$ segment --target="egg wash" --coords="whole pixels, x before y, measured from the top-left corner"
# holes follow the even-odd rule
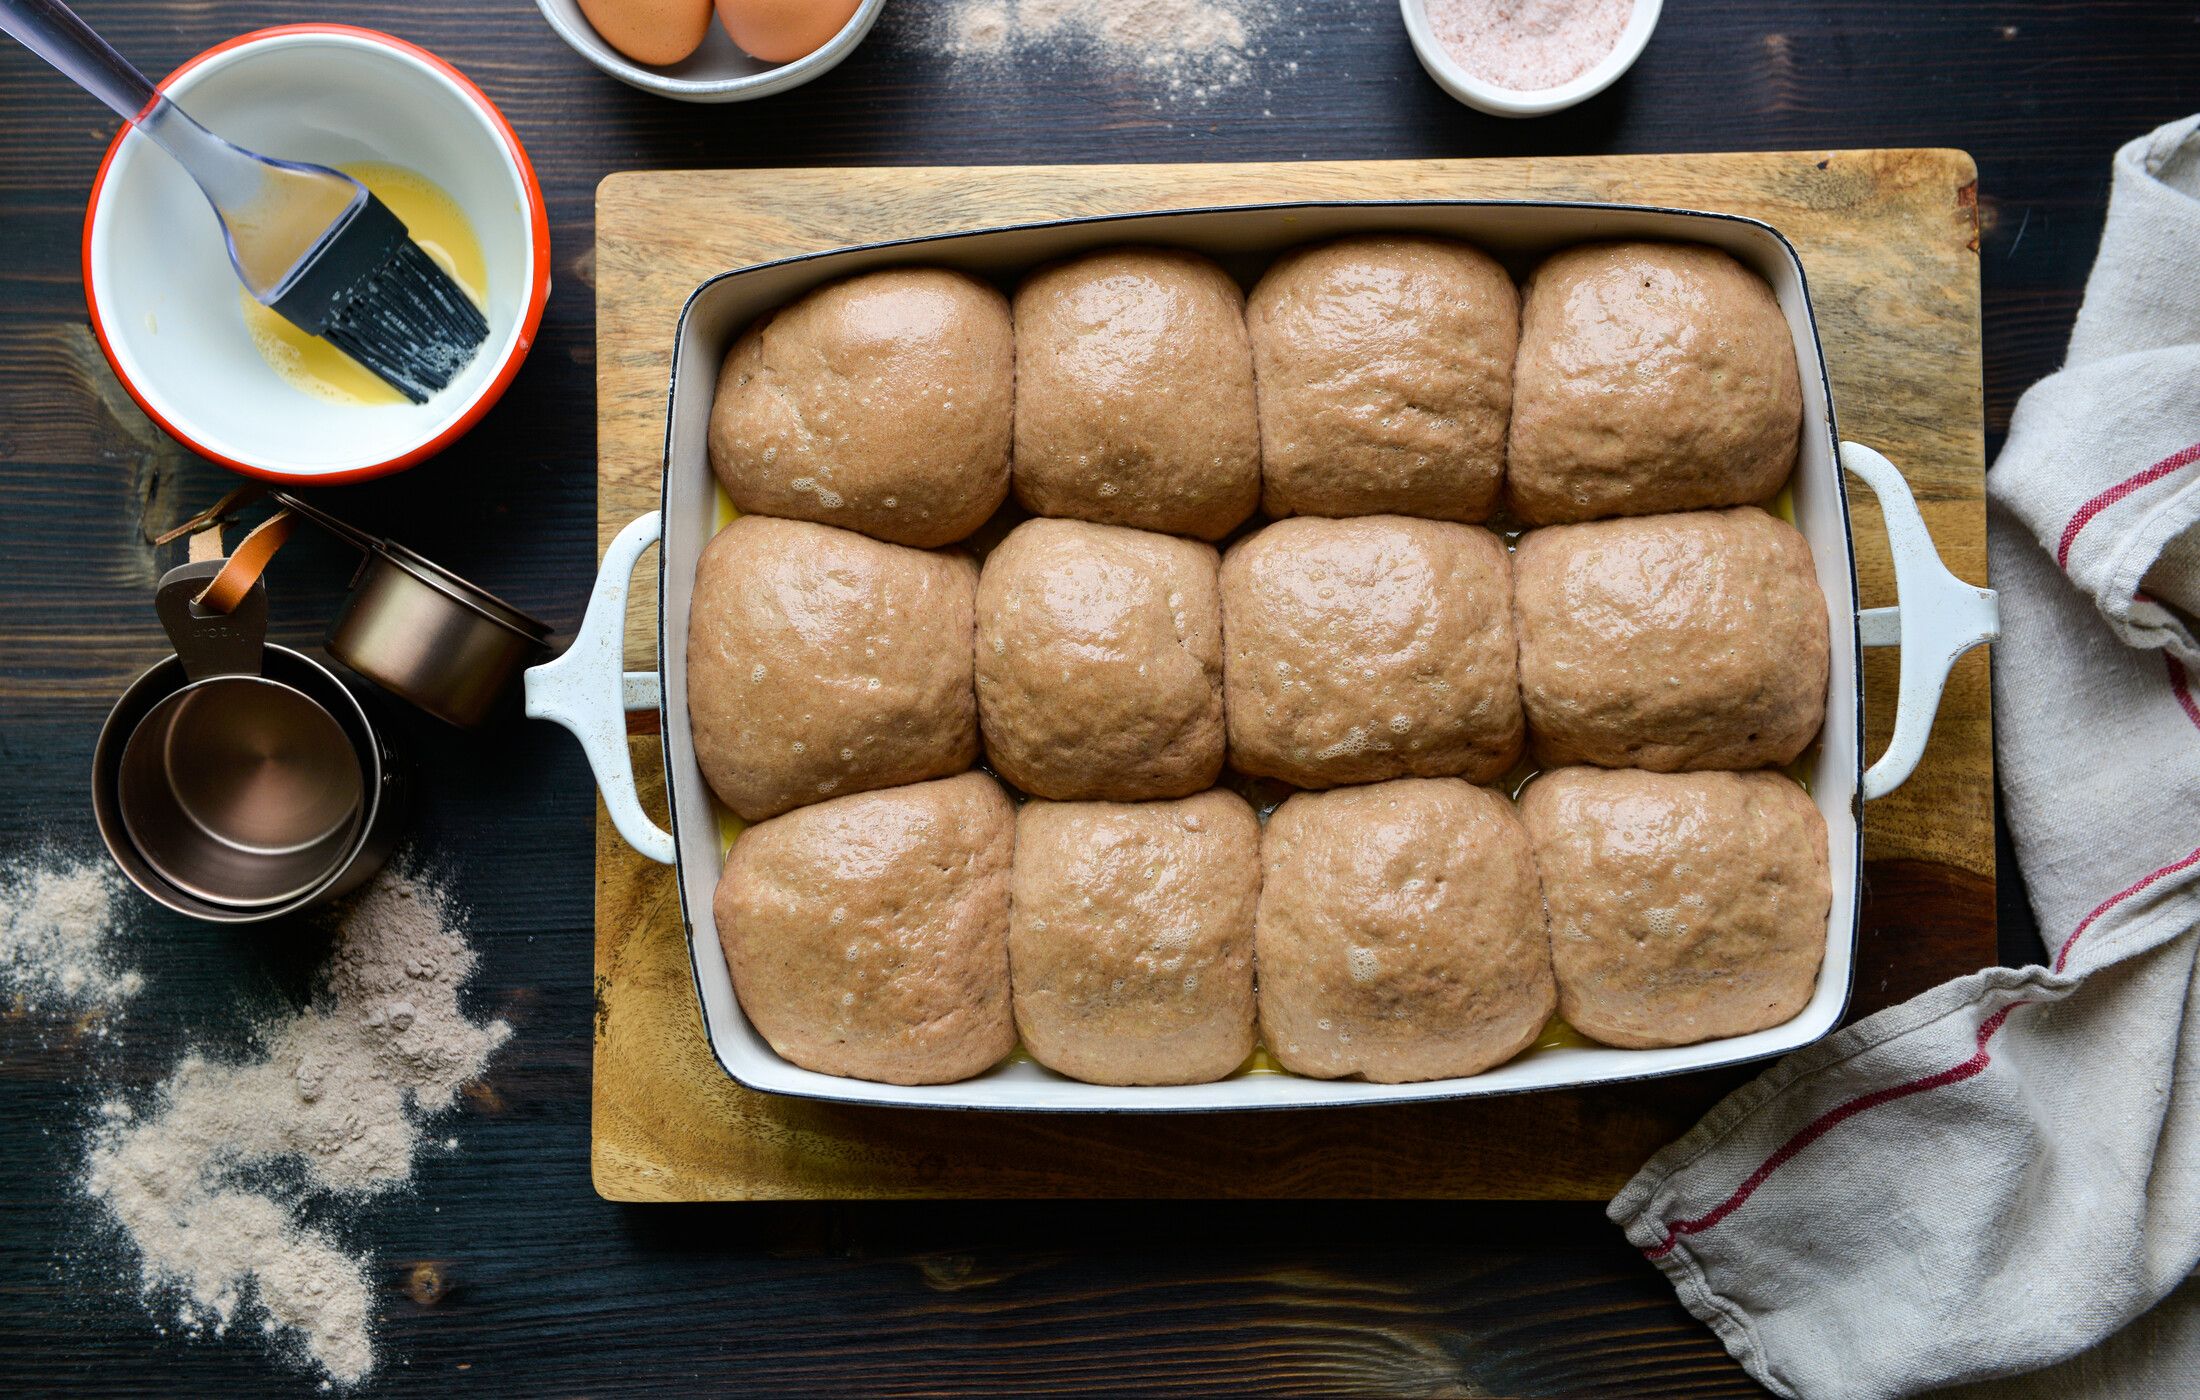
[[[360,162],[337,167],[368,187],[407,227],[414,242],[480,306],[486,306],[487,270],[480,242],[457,202],[435,184],[411,169],[383,162]],[[411,406],[404,396],[324,339],[307,334],[239,288],[239,298],[245,328],[257,352],[283,381],[303,394],[349,406]]]

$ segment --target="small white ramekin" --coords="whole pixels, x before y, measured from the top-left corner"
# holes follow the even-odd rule
[[[157,424],[195,453],[246,474],[293,484],[334,484],[393,473],[433,456],[467,432],[502,397],[531,347],[548,297],[551,265],[547,211],[534,171],[515,133],[485,94],[449,64],[414,45],[379,32],[345,25],[303,24],[248,33],[192,58],[159,85],[185,109],[222,136],[266,154],[331,165],[375,160],[412,169],[438,186],[460,206],[482,246],[487,274],[488,342],[455,381],[425,404],[345,405],[309,396],[282,380],[251,343],[218,222],[187,173],[146,138],[127,125],[111,145],[91,190],[83,231],[83,278],[93,331],[124,388]]]
[[[876,22],[886,0],[863,0],[843,28],[818,50],[792,62],[773,64],[750,57],[737,47],[714,17],[699,51],[676,65],[656,66],[636,63],[605,42],[589,23],[576,0],[537,0],[539,10],[563,41],[600,70],[636,88],[684,102],[711,104],[738,102],[772,95],[807,83],[834,68],[859,46]]]
[[[1513,118],[1541,116],[1575,106],[1606,89],[1637,62],[1660,18],[1663,0],[1638,0],[1614,50],[1572,82],[1553,88],[1524,92],[1499,87],[1469,74],[1454,60],[1434,33],[1428,18],[1426,0],[1400,0],[1404,23],[1416,53],[1428,74],[1456,100],[1486,113]]]

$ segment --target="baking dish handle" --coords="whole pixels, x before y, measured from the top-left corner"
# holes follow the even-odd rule
[[[613,822],[623,838],[645,857],[670,865],[675,859],[675,839],[651,820],[639,801],[625,723],[627,712],[658,708],[662,690],[657,673],[623,671],[626,611],[632,573],[642,554],[662,537],[662,512],[650,512],[624,527],[607,550],[582,626],[571,646],[559,657],[525,672],[525,714],[562,725],[580,740]]]
[[[1882,454],[1854,442],[1843,442],[1839,447],[1841,465],[1870,485],[1881,506],[1894,567],[1899,606],[1862,610],[1858,619],[1861,642],[1866,647],[1900,646],[1901,656],[1894,732],[1884,753],[1863,775],[1862,795],[1867,801],[1891,793],[1911,776],[1923,754],[1951,668],[1960,657],[1978,645],[1998,639],[2000,628],[1996,592],[1965,583],[1949,572],[1941,560],[1914,497],[1900,471]]]

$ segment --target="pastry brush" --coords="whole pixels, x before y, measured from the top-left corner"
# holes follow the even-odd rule
[[[326,167],[265,157],[233,145],[194,122],[60,0],[0,0],[0,27],[106,104],[176,159],[199,185],[217,214],[235,273],[252,296],[309,334],[325,338],[415,403],[424,402],[464,370],[488,335],[487,321],[465,291],[412,240],[406,226],[358,180]]]

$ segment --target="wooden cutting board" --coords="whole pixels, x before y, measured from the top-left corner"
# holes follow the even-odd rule
[[[1294,199],[1522,197],[1635,202],[1737,212],[1770,221],[1800,249],[1813,291],[1843,435],[1881,448],[1906,471],[1948,564],[1965,579],[1986,581],[1976,169],[1961,151],[1865,151],[1405,162],[874,169],[627,173],[604,180],[597,201],[599,545],[657,503],[671,346],[681,304],[700,280],[733,267],[836,246],[1065,216]],[[711,1060],[702,1031],[671,870],[633,854],[598,806],[593,1171],[598,1192],[614,1200],[1084,1196],[1604,1198],[1749,1072],[1731,1071],[1586,1091],[1440,1105],[1204,1116],[1037,1116],[855,1108],[775,1098],[738,1088]],[[1926,759],[1908,786],[1867,809],[1867,891],[1854,1015],[1994,960],[1992,761],[1987,669],[1982,651],[1957,666]],[[1865,606],[1895,602],[1885,541],[1868,491],[1852,482]],[[1888,734],[1896,676],[1893,652],[1875,652],[1865,668],[1873,752]],[[662,820],[662,772],[652,715],[630,741],[646,797]],[[639,597],[629,633],[629,666],[653,666],[653,598]]]

